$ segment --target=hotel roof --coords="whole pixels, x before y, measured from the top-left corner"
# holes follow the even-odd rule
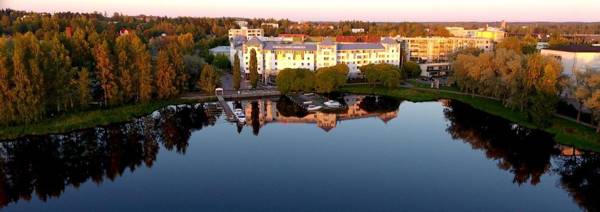
[[[269,42],[266,42],[264,48],[266,50],[299,50],[314,51],[318,50],[316,44],[312,44],[306,43],[300,44],[296,43],[292,44],[285,44]]]
[[[547,48],[547,50],[563,51],[568,52],[600,52],[600,47],[596,46],[577,45],[566,45],[568,46],[564,46]]]
[[[374,49],[385,49],[383,45],[380,43],[340,43],[337,45],[337,49],[340,50],[355,50]]]

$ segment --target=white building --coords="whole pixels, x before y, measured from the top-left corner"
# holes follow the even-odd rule
[[[363,28],[355,28],[351,29],[351,32],[354,33],[364,33],[365,31],[365,29]]]
[[[250,55],[252,50],[256,51],[258,71],[262,76],[263,72],[269,76],[276,76],[279,71],[288,68],[305,68],[311,70],[315,70],[319,68],[333,66],[337,64],[347,64],[350,70],[349,77],[355,77],[360,76],[359,66],[375,63],[383,63],[399,65],[401,46],[398,42],[390,38],[385,38],[377,43],[337,43],[328,38],[321,42],[317,43],[302,42],[268,41],[262,40],[257,37],[252,37],[242,45],[237,47],[233,46],[241,59],[241,67],[248,75],[249,71]]]
[[[209,52],[213,55],[224,55],[229,57],[230,55],[230,46],[217,46],[217,47],[210,49],[209,48]]]
[[[540,54],[554,57],[560,61],[563,67],[563,74],[573,77],[575,72],[582,71],[587,69],[591,69],[600,70],[600,47],[592,46],[584,46],[572,45],[570,46],[542,49]]]
[[[547,42],[537,42],[536,47],[537,50],[540,50],[545,49],[550,47],[549,43]]]

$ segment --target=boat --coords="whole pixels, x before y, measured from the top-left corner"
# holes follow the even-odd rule
[[[341,105],[338,101],[330,100],[325,102],[324,101],[324,105],[330,108],[337,108],[341,107]]]
[[[303,103],[303,104],[308,105],[309,105],[314,103],[311,101],[306,101],[304,102]]]
[[[246,119],[244,112],[243,113],[242,109],[235,109],[235,110],[234,114],[236,118],[239,123],[245,123]]]
[[[321,109],[323,107],[321,106],[313,105],[309,105],[307,108],[308,111],[317,111]]]

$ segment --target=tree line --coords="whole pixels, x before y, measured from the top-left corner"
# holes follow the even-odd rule
[[[280,71],[277,76],[277,86],[278,90],[285,94],[291,92],[310,92],[315,91],[319,93],[330,93],[335,91],[340,87],[345,85],[348,81],[349,67],[345,64],[336,64],[338,65],[327,67],[321,67],[314,71],[307,69],[284,69]],[[401,81],[405,79],[418,76],[420,73],[420,68],[413,66],[416,64],[409,64],[401,69],[393,64],[372,64],[364,65],[359,67],[361,77],[371,86],[381,85],[387,88],[393,88],[398,87]]]
[[[541,126],[547,126],[553,115],[563,87],[562,66],[556,59],[538,54],[532,54],[524,55],[509,49],[500,48],[493,52],[486,52],[478,55],[466,54],[459,54],[453,64],[454,71],[453,75],[453,79],[461,90],[473,94],[478,94],[493,97],[501,100],[506,107],[516,109],[527,112],[531,121]]]

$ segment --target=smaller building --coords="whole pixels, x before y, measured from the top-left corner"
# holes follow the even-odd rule
[[[363,28],[352,28],[351,31],[353,33],[364,33],[365,31],[365,29]]]
[[[217,46],[217,47],[210,49],[209,48],[209,52],[213,55],[217,56],[218,55],[224,55],[228,57],[229,57],[230,53],[230,46]]]
[[[262,23],[261,26],[266,27],[264,26],[274,28],[276,28],[274,29],[279,28],[279,24],[277,23]]]
[[[553,47],[541,50],[541,54],[554,57],[560,61],[563,67],[563,74],[568,76],[573,77],[575,72],[582,71],[589,69],[600,70],[600,47],[595,46],[579,45],[570,45],[566,46],[558,47]]]
[[[548,42],[537,42],[536,47],[537,50],[540,50],[545,49],[550,47],[548,46],[550,46]]]
[[[234,22],[241,28],[247,27],[248,26],[248,22],[247,21],[239,20]]]
[[[246,27],[242,27],[239,29],[230,29],[228,34],[229,36],[229,40],[231,41],[234,37],[238,36],[249,37],[260,37],[264,36],[264,30],[262,29],[251,29]]]

